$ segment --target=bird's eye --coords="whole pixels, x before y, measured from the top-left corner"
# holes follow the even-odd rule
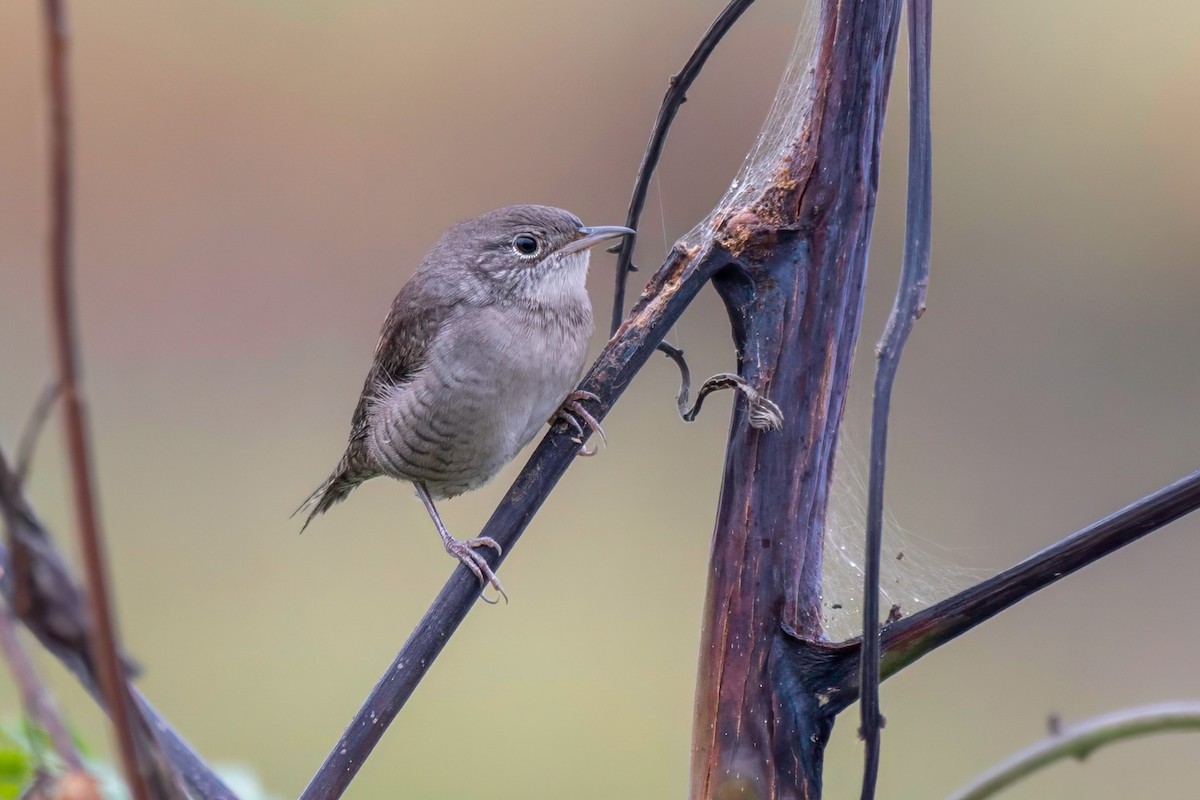
[[[516,236],[512,242],[514,250],[523,255],[532,255],[537,252],[539,246],[537,241],[533,236],[526,234]]]

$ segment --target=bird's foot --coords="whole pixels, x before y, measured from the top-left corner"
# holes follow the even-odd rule
[[[467,540],[447,539],[445,545],[446,552],[460,560],[467,568],[471,570],[480,582],[482,589],[486,590],[487,586],[492,585],[507,604],[508,598],[499,580],[483,556],[475,548],[488,547],[494,549],[498,555],[502,553],[502,547],[493,538],[484,536]],[[483,591],[480,598],[490,604],[495,604],[499,601],[489,599]]]
[[[582,401],[590,401],[599,402],[600,398],[593,393],[580,390],[574,390],[567,396],[551,418],[550,422],[563,421],[574,434],[571,440],[580,445],[579,456],[592,456],[597,452],[595,448],[589,449],[584,445],[584,424],[591,431],[598,435],[601,441],[607,446],[605,434],[598,420],[582,405]]]

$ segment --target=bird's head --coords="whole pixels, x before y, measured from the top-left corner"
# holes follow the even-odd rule
[[[493,302],[522,299],[551,305],[565,298],[586,296],[584,286],[588,267],[590,248],[601,242],[635,232],[629,228],[618,226],[586,227],[577,216],[563,209],[539,205],[515,205],[494,210],[452,226],[431,253],[440,264],[453,265],[472,292]]]

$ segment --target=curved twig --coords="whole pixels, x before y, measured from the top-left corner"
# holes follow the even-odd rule
[[[150,800],[149,780],[153,775],[156,798],[183,796],[168,766],[164,775],[153,765],[163,765],[153,738],[144,731],[136,736],[131,716],[132,698],[120,660],[106,565],[104,539],[97,510],[88,428],[80,379],[76,323],[73,305],[71,112],[69,93],[68,58],[69,42],[65,0],[44,0],[50,119],[50,188],[51,218],[48,265],[55,359],[64,402],[64,422],[80,548],[83,556],[89,596],[91,635],[87,637],[112,723],[124,777],[135,800]],[[139,745],[146,761],[144,771],[139,762]]]
[[[1082,760],[1101,747],[1127,739],[1158,733],[1177,731],[1200,732],[1200,703],[1170,703],[1128,709],[1093,718],[1053,733],[1048,737],[1016,753],[974,779],[971,783],[952,794],[948,800],[984,800],[1054,762],[1071,757]]]
[[[880,657],[879,626],[879,591],[884,487],[888,423],[892,388],[904,345],[914,324],[924,311],[929,267],[931,224],[931,173],[932,153],[930,128],[929,83],[931,8],[930,0],[909,0],[910,64],[910,130],[906,241],[901,279],[886,329],[877,347],[878,362],[873,406],[865,554],[863,610],[863,644],[861,654],[861,736],[865,744],[862,800],[871,800],[875,795],[879,761],[880,736],[883,720],[879,705]]]
[[[755,0],[731,0],[709,28],[681,70],[671,78],[638,170],[626,219],[626,226],[636,230],[643,210],[651,179],[660,159],[670,127],[691,86],[702,70],[708,58],[721,40]],[[616,275],[610,336],[614,335],[624,319],[626,284],[629,272],[634,270],[632,259],[636,241],[636,233],[625,237],[611,251],[617,253]]]
[[[777,404],[754,388],[741,376],[731,373],[719,373],[706,380],[697,394],[694,404],[689,409],[690,383],[690,370],[684,358],[683,350],[662,341],[657,349],[676,363],[681,373],[681,386],[676,398],[679,416],[686,422],[694,422],[702,407],[704,399],[710,394],[723,389],[735,389],[746,397],[749,410],[748,419],[751,427],[767,430],[779,430],[782,426],[784,417]]]

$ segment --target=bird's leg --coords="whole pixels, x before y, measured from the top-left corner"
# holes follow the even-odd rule
[[[421,483],[415,483],[416,490],[432,519],[442,539],[446,552],[460,560],[479,580],[484,590],[490,583],[508,603],[507,596],[499,580],[482,555],[476,552],[474,548],[487,547],[493,548],[498,554],[503,553],[500,544],[490,537],[479,537],[467,540],[456,540],[447,530],[442,522],[427,488]],[[481,599],[490,604],[499,602],[487,598],[486,594],[481,591]]]
[[[605,434],[598,420],[582,405],[582,401],[588,400],[597,402],[601,399],[596,395],[590,392],[579,390],[574,390],[566,396],[563,402],[550,419],[552,425],[557,421],[563,421],[575,434],[572,440],[580,445],[579,454],[583,456],[591,456],[597,453],[595,449],[588,450],[583,443],[584,429],[580,419],[587,425],[588,429],[597,434],[603,443],[607,446]]]

